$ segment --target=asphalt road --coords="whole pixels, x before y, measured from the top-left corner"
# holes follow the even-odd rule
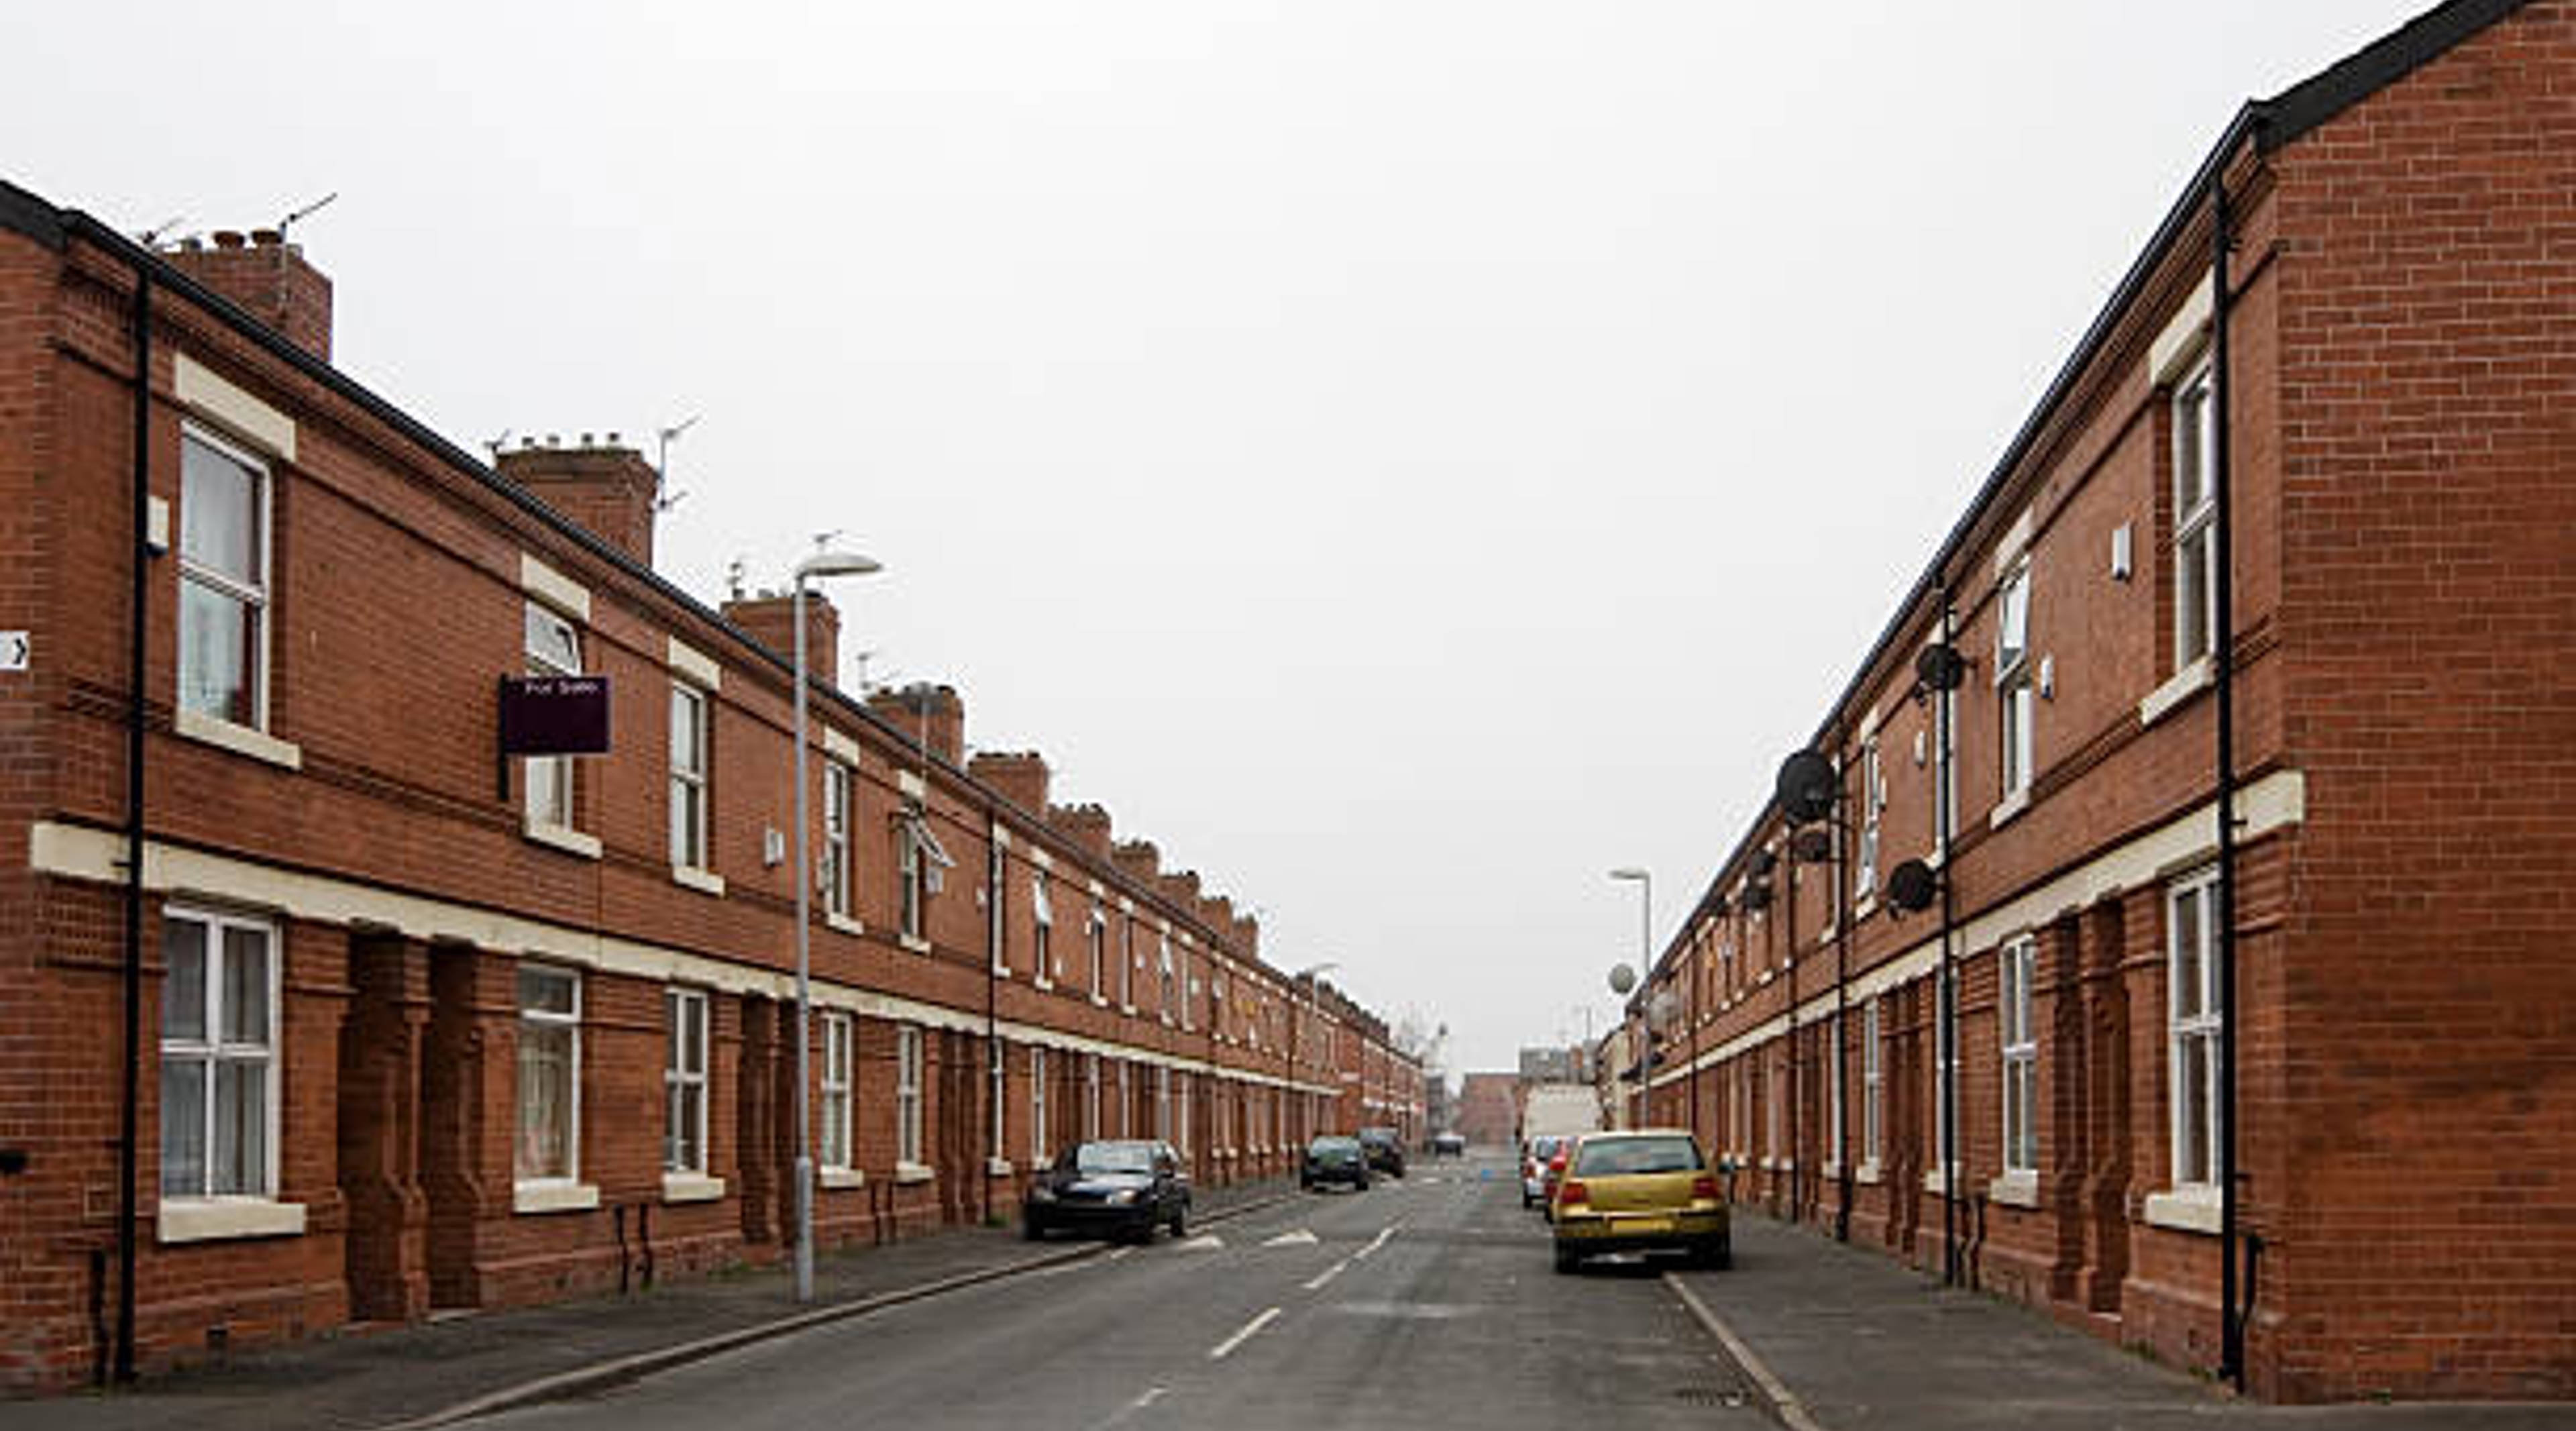
[[[1316,1194],[1157,1243],[923,1301],[758,1345],[582,1400],[539,1406],[476,1423],[487,1428],[758,1431],[874,1425],[1037,1428],[1288,1428],[1620,1426],[1621,1431],[1765,1425],[1730,1366],[1652,1270],[1611,1262],[1570,1278],[1551,1272],[1544,1225],[1522,1209],[1505,1160],[1418,1162],[1410,1180],[1381,1180],[1366,1194]]]

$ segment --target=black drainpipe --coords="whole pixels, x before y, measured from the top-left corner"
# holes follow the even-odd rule
[[[998,1073],[1003,1064],[997,1025],[997,971],[1004,957],[1004,900],[1008,877],[1007,860],[1000,842],[1002,827],[997,811],[989,805],[986,810],[988,829],[988,956],[986,960],[986,1043],[987,1065],[981,1102],[990,1101],[986,1113],[987,1148],[976,1184],[981,1191],[981,1222],[992,1221],[991,1170],[990,1159],[1003,1156],[1006,1144],[1002,1094],[1006,1078]]]
[[[1854,1186],[1854,1149],[1848,1134],[1849,1076],[1847,1053],[1846,1009],[1849,947],[1854,916],[1849,901],[1850,842],[1855,836],[1849,822],[1850,807],[1843,782],[1837,780],[1837,806],[1833,817],[1836,963],[1830,1056],[1833,1060],[1828,1087],[1834,1094],[1835,1145],[1840,1153],[1836,1161],[1838,1203],[1835,1218],[1835,1238],[1848,1242]],[[1846,736],[1837,720],[1833,735],[1837,760],[1845,748]],[[1861,775],[1868,780],[1869,770],[1864,761]],[[1864,790],[1862,799],[1865,808],[1871,792]]]
[[[2227,323],[2230,305],[2229,258],[2233,237],[2222,158],[2211,177],[2213,218],[2212,389],[2214,442],[2213,499],[2216,510],[2213,658],[2215,687],[2218,880],[2217,955],[2220,1007],[2218,1089],[2220,1135],[2218,1153],[2221,1237],[2221,1377],[2244,1391],[2244,1327],[2238,1304],[2238,1247],[2236,1045],[2235,915],[2236,905],[2233,708],[2232,517],[2230,510],[2229,364]]]
[[[137,264],[132,325],[134,360],[132,427],[132,529],[127,731],[126,867],[123,942],[123,1059],[120,1118],[117,1249],[118,1285],[113,1374],[118,1383],[130,1383],[135,1377],[135,1287],[137,1255],[140,1022],[145,839],[145,688],[148,623],[152,279],[149,271]]]
[[[1937,1070],[1940,1076],[1936,1093],[1942,1104],[1935,1154],[1943,1191],[1944,1285],[1955,1285],[1960,1279],[1956,1223],[1956,1146],[1958,1139],[1955,1051],[1955,971],[1953,957],[1955,838],[1949,811],[1955,799],[1955,771],[1950,749],[1955,739],[1955,690],[1936,692],[1936,819],[1940,833],[1941,954],[1936,992],[1935,1035]],[[1945,575],[1937,586],[1942,646],[1951,648],[1954,636],[1949,587]]]

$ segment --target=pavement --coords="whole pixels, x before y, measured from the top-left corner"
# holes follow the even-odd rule
[[[799,1307],[785,1266],[671,1281],[631,1295],[586,1298],[533,1307],[440,1316],[424,1324],[323,1338],[230,1356],[225,1362],[146,1379],[132,1390],[0,1403],[0,1425],[11,1431],[271,1431],[287,1427],[331,1431],[421,1431],[532,1400],[574,1395],[824,1321],[863,1315],[906,1301],[1098,1256],[1104,1244],[1061,1240],[1030,1245],[1013,1229],[966,1226],[883,1245],[829,1252],[816,1260],[816,1302]],[[1288,1179],[1196,1190],[1193,1223],[1215,1223],[1297,1195]]]
[[[1731,1271],[1667,1271],[1665,1279],[1743,1371],[1748,1385],[1790,1431],[1965,1431],[1969,1428],[2082,1426],[2088,1431],[2143,1431],[2240,1425],[2316,1431],[2562,1431],[2576,1424],[2576,1407],[2565,1404],[2354,1404],[2286,1408],[2243,1401],[2214,1383],[2118,1349],[2026,1306],[1979,1292],[1948,1288],[1881,1253],[1839,1244],[1824,1235],[1738,1210]]]

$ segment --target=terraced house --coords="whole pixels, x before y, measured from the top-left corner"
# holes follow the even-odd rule
[[[1631,1073],[1657,1120],[1690,1124],[1736,1162],[1736,1196],[2281,1399],[2576,1396],[2576,972],[2565,915],[2576,846],[2576,92],[2576,4],[2459,0],[2232,120],[1819,724],[1808,761],[1726,856],[1630,1006]]]
[[[755,594],[711,610],[653,573],[654,471],[613,436],[472,458],[330,366],[330,283],[274,233],[158,252],[17,189],[0,186],[0,620],[13,637],[0,699],[0,1386],[84,1381],[130,1349],[141,1366],[361,1322],[523,1302],[782,1255],[792,1231],[795,1074],[791,602]],[[1013,1211],[1030,1170],[1074,1136],[1165,1136],[1213,1183],[1281,1173],[1308,1127],[1419,1116],[1394,1096],[1421,1079],[1378,1015],[1263,963],[1255,922],[1091,806],[1054,805],[1041,757],[965,753],[962,702],[942,686],[856,699],[818,683],[809,752],[814,1018],[808,1044],[820,1244],[851,1244]],[[606,711],[604,754],[502,756],[500,677],[567,677]],[[812,670],[837,671],[835,611],[808,605]]]

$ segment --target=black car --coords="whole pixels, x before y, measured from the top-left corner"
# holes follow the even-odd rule
[[[1359,1139],[1345,1135],[1325,1135],[1314,1138],[1305,1151],[1300,1172],[1301,1189],[1312,1190],[1330,1183],[1346,1183],[1360,1190],[1367,1190],[1371,1180],[1368,1160]]]
[[[1150,1242],[1157,1227],[1167,1227],[1175,1237],[1185,1236],[1191,1200],[1190,1183],[1171,1144],[1155,1140],[1087,1141],[1064,1150],[1031,1182],[1023,1203],[1023,1234],[1033,1242],[1060,1228]]]
[[[1358,1136],[1370,1169],[1402,1178],[1406,1173],[1404,1148],[1400,1136],[1394,1128],[1362,1128]]]

